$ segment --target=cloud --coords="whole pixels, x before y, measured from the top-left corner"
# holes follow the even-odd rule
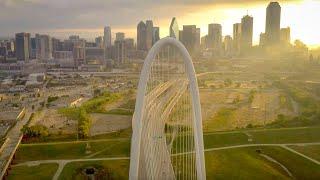
[[[137,22],[144,19],[153,19],[159,22],[165,20],[170,20],[171,17],[175,16],[179,17],[186,13],[190,13],[201,10],[204,7],[217,5],[237,5],[245,3],[249,4],[258,3],[267,3],[267,0],[147,0],[63,0],[0,0],[0,20],[1,28],[0,35],[12,35],[16,32],[23,31],[34,32],[47,30],[68,29],[86,29],[103,27],[105,25],[110,25],[119,28],[132,28],[136,26]]]

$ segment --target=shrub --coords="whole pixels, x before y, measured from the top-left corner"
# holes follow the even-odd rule
[[[42,125],[36,125],[28,127],[27,125],[26,126],[25,124],[21,130],[24,136],[25,137],[29,138],[36,137],[47,137],[49,134],[47,127],[46,127]]]

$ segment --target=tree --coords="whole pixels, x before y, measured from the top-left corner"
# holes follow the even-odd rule
[[[28,127],[27,125],[24,125],[22,129],[21,130],[22,134],[23,132],[24,137],[30,138],[35,137],[47,137],[49,134],[47,127],[46,127],[42,125],[36,125]]]

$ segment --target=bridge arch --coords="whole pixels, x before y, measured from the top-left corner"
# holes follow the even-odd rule
[[[186,74],[189,81],[189,92],[191,97],[193,110],[192,114],[193,118],[194,134],[194,138],[193,136],[195,146],[194,147],[195,155],[196,173],[197,179],[205,180],[206,178],[205,168],[204,149],[202,126],[201,107],[200,103],[198,86],[195,72],[191,57],[186,49],[182,43],[174,38],[167,37],[158,41],[150,50],[144,62],[140,76],[140,77],[136,99],[135,110],[133,117],[132,124],[132,128],[133,130],[131,142],[130,164],[129,179],[134,180],[141,179],[139,175],[139,166],[140,158],[145,155],[141,153],[141,143],[143,142],[142,131],[144,126],[142,121],[144,113],[149,110],[145,108],[145,102],[146,98],[148,78],[150,74],[151,68],[156,56],[164,47],[169,45],[174,47],[180,52],[184,64],[186,69]]]

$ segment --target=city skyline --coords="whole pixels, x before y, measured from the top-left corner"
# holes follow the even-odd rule
[[[27,24],[29,18],[18,18],[13,15],[5,20],[0,18],[1,23],[6,25],[0,33],[0,37],[14,36],[14,32],[24,32],[47,34],[60,38],[65,38],[73,34],[77,34],[86,39],[94,40],[96,36],[103,36],[103,27],[108,25],[112,27],[113,31],[112,35],[115,36],[115,32],[125,32],[126,36],[136,38],[136,24],[142,19],[150,19],[161,28],[160,37],[162,38],[169,35],[169,27],[171,18],[170,15],[177,17],[181,30],[183,25],[196,25],[201,28],[201,36],[207,35],[207,25],[211,23],[218,23],[222,25],[222,32],[223,36],[232,35],[232,26],[234,23],[241,22],[241,18],[247,14],[254,17],[253,24],[253,45],[258,44],[260,32],[264,32],[266,19],[265,15],[267,6],[270,1],[251,1],[246,8],[238,1],[228,1],[228,3],[219,1],[215,2],[215,5],[205,1],[201,1],[197,3],[188,1],[184,6],[176,2],[179,12],[162,14],[155,10],[153,14],[142,13],[140,18],[139,14],[126,19],[122,17],[110,19],[108,15],[98,18],[96,17],[101,11],[94,11],[85,13],[87,17],[80,23],[74,26],[74,23],[65,24],[68,18],[59,20],[59,24],[55,24],[54,18],[47,21],[49,23],[37,22],[37,16],[34,22]],[[290,26],[291,28],[292,40],[299,39],[311,47],[319,46],[320,32],[320,26],[311,22],[311,17],[318,13],[315,8],[320,7],[320,2],[310,0],[308,1],[288,1],[290,2],[279,1],[282,8],[281,27],[283,28]],[[63,2],[47,3],[44,1],[30,0],[25,2],[31,3],[34,6],[42,6],[43,9],[50,8],[54,9],[59,7],[58,4]],[[1,9],[3,13],[11,9],[19,8],[19,3],[11,1],[0,2],[3,6]],[[149,4],[138,7],[134,6],[131,11],[144,7],[150,6],[151,10],[154,7]],[[19,26],[13,22],[26,20]],[[79,1],[79,6],[84,5],[84,2]],[[299,16],[295,15],[297,10],[299,10]],[[92,23],[86,23],[87,18]],[[166,1],[164,1],[163,6],[166,6]],[[94,7],[87,7],[92,10]],[[27,12],[29,6],[25,8]],[[37,12],[37,8],[35,8],[34,12]],[[34,29],[30,27],[33,24]],[[51,28],[53,26],[58,28]]]

